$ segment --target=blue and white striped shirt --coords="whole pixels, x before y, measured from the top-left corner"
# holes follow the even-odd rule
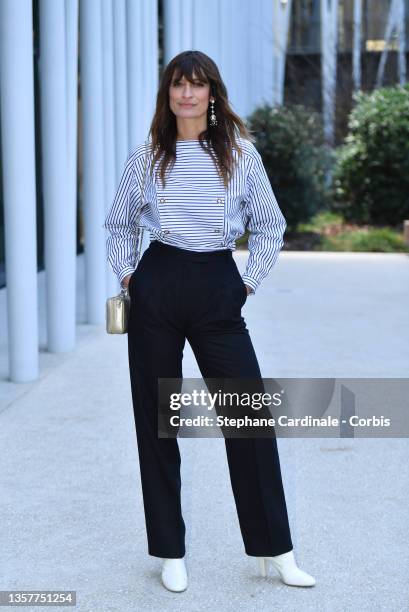
[[[120,282],[135,270],[135,252],[140,226],[150,231],[150,241],[156,240],[188,250],[203,251],[226,249],[236,250],[235,241],[249,229],[248,245],[249,255],[245,271],[242,276],[243,282],[249,286],[253,294],[274,265],[282,247],[286,222],[274,195],[260,155],[254,145],[249,140],[239,137],[237,140],[243,152],[242,158],[234,148],[233,154],[238,163],[227,188],[223,185],[222,179],[209,154],[203,150],[198,140],[176,140],[176,164],[165,174],[166,184],[164,189],[160,179],[150,175],[151,156],[148,156],[143,199],[141,195],[146,144],[141,142],[129,155],[113,202],[107,214],[103,225],[109,232],[107,239],[107,260]],[[155,172],[159,169],[157,161]]]

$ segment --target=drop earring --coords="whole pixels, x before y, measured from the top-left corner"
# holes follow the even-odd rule
[[[214,100],[211,100],[210,102],[211,106],[210,115],[210,126],[217,126],[217,119],[214,110]]]

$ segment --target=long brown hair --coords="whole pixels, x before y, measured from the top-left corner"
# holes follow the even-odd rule
[[[217,66],[213,60],[201,51],[189,50],[181,53],[174,57],[167,65],[162,75],[156,101],[156,108],[149,132],[151,136],[153,156],[152,173],[156,162],[161,158],[159,175],[163,185],[165,185],[165,173],[169,164],[173,165],[176,159],[176,151],[177,129],[176,117],[169,105],[169,88],[173,78],[179,79],[183,76],[193,84],[193,75],[202,82],[210,84],[210,96],[214,97],[215,112],[217,119],[217,126],[209,126],[209,119],[210,113],[208,108],[208,124],[206,129],[199,134],[199,141],[202,148],[210,154],[225,185],[229,182],[234,170],[234,159],[232,149],[236,148],[240,157],[243,152],[236,140],[237,134],[253,142],[253,138],[240,117],[234,113],[230,106],[226,87],[223,82]],[[211,146],[216,156],[212,154]]]

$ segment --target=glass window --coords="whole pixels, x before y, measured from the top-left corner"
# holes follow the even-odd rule
[[[379,0],[366,0],[365,3],[363,18],[365,50],[370,52],[373,51],[377,52],[382,51],[385,47],[385,35],[388,18],[391,5],[391,0],[384,0],[383,2],[379,2]],[[393,37],[391,43],[392,43],[390,48],[396,48],[396,37]]]
[[[320,0],[293,0],[291,20],[289,31],[288,52],[291,54],[301,54],[320,53]]]
[[[289,31],[288,54],[307,54],[320,53],[320,0],[293,0],[291,20]],[[383,50],[385,46],[385,32],[392,0],[362,0],[362,51],[373,51],[378,52]],[[354,0],[340,0],[338,7],[338,52],[351,52],[353,48]],[[404,0],[405,14],[406,49],[408,48],[409,30],[409,0]],[[390,49],[397,49],[396,34],[392,39]]]

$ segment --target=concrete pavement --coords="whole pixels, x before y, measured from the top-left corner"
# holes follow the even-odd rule
[[[44,589],[77,591],[77,611],[110,612],[196,610],[278,610],[286,611],[407,610],[409,604],[408,553],[409,442],[405,439],[278,439],[278,444],[296,557],[300,566],[315,576],[318,584],[310,590],[282,585],[273,569],[267,579],[257,576],[256,560],[245,555],[235,509],[222,439],[179,439],[182,459],[182,502],[187,529],[186,560],[190,581],[188,591],[176,595],[165,590],[160,584],[160,559],[148,556],[127,363],[127,337],[106,335],[104,327],[79,324],[78,349],[66,355],[47,354],[44,322],[42,318],[41,380],[18,385],[3,380],[6,371],[5,344],[1,344],[0,424],[2,494],[0,498],[2,532],[0,590]],[[242,309],[265,377],[408,377],[409,367],[409,262],[408,255],[282,252],[275,268]],[[185,344],[183,371],[185,377],[200,377],[190,346]],[[78,258],[78,321],[83,320],[83,260]],[[234,253],[240,270],[244,271],[247,251]],[[44,273],[39,274],[40,296],[44,291]],[[0,307],[4,314],[5,290],[0,292]]]

